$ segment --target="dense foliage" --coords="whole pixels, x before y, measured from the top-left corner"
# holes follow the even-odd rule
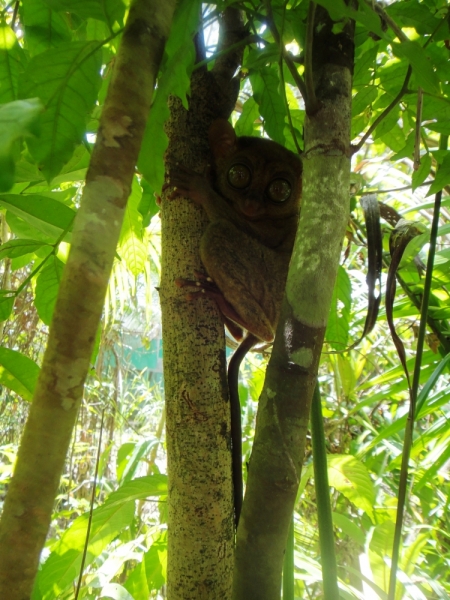
[[[450,132],[449,8],[445,0],[400,0],[385,7],[359,0],[357,8],[348,7],[343,0],[321,0],[339,29],[346,18],[356,19],[352,136],[354,143],[352,210],[328,327],[320,375],[339,578],[344,598],[387,598],[399,489],[404,472],[402,454],[416,378],[420,385],[412,413],[415,418],[396,598],[446,598],[450,593],[449,367],[450,211],[450,154],[445,140]],[[195,56],[191,35],[196,23],[198,3],[180,2],[166,52],[122,232],[86,391],[33,598],[88,598],[140,599],[164,596],[166,541],[164,496],[167,492],[164,460],[162,390],[160,371],[161,336],[157,292],[159,267],[159,220],[154,193],[160,191],[164,176],[163,155],[168,141],[163,131],[169,92],[187,100]],[[32,397],[93,142],[127,9],[123,1],[24,0],[0,5],[0,179],[1,259],[0,436],[0,493],[6,493],[28,404]],[[232,120],[239,135],[266,135],[293,150],[301,149],[305,110],[294,73],[302,73],[308,1],[272,1],[271,10],[252,2],[237,2],[246,12],[251,34],[245,49],[240,97]],[[320,598],[321,580],[312,456],[309,448],[294,518],[296,596]],[[359,199],[369,191],[382,202],[383,273],[375,285],[384,298],[375,328],[360,343],[367,311],[368,228]],[[265,351],[248,357],[242,382],[245,456],[250,455],[258,397],[264,375]],[[214,62],[218,14],[229,2],[203,6],[203,23],[209,63]],[[434,194],[444,189],[436,234],[430,243],[430,228],[436,209]],[[430,286],[427,290],[425,268],[433,242],[437,244]],[[388,268],[397,279],[397,295],[385,291]],[[423,298],[430,298],[425,329],[420,327]],[[399,342],[391,341],[394,328]]]

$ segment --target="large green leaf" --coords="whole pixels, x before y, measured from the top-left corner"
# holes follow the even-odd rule
[[[142,562],[137,565],[130,573],[125,584],[125,588],[132,594],[133,598],[149,598],[151,591],[160,589],[165,582],[165,572],[167,549],[167,539],[166,532],[163,532],[159,538],[152,544],[150,548],[144,555]]]
[[[329,484],[340,492],[357,507],[365,511],[374,523],[374,514],[375,494],[374,487],[367,468],[358,460],[354,456],[333,454],[327,456]]]
[[[250,74],[250,80],[253,88],[254,98],[259,106],[261,115],[264,119],[264,126],[267,133],[273,140],[283,145],[285,141],[284,133],[285,111],[285,105],[284,100],[280,92],[280,81],[277,67],[262,67],[264,68]]]
[[[38,365],[32,360],[19,352],[6,348],[0,346],[0,384],[15,392],[21,396],[26,400],[31,401],[40,369]]]
[[[1,260],[7,257],[14,258],[28,254],[33,253],[37,250],[46,245],[46,244],[38,240],[22,239],[17,240],[12,240],[0,246],[0,260]]]
[[[43,107],[38,99],[32,99],[30,100],[16,101],[0,106],[0,192],[8,191],[14,183],[15,162],[14,157],[15,142],[22,137],[36,136],[39,130],[38,121],[40,115],[43,111]]]
[[[25,55],[17,40],[16,35],[10,27],[4,23],[0,23],[0,104],[13,101],[17,99],[19,76],[23,72],[25,63]]]
[[[406,58],[412,67],[414,74],[419,85],[427,92],[431,94],[439,94],[440,90],[439,81],[437,75],[434,71],[431,63],[428,59],[420,43],[416,41],[410,41],[399,44],[393,42],[392,47],[393,53],[400,58]]]
[[[76,212],[69,207],[51,197],[31,194],[29,195],[22,195],[4,194],[0,196],[0,205],[4,207],[24,220],[30,225],[43,233],[50,238],[57,238],[61,235],[63,231],[70,231]]]
[[[72,36],[66,20],[63,15],[51,9],[49,5],[43,0],[22,0],[21,5],[21,18],[25,29],[27,44],[27,49],[32,56],[48,49],[56,47],[65,42],[69,42]]]
[[[38,96],[45,105],[46,110],[41,119],[41,137],[37,140],[30,140],[28,145],[33,158],[37,161],[45,176],[50,180],[61,171],[62,166],[71,158],[76,145],[80,143],[86,129],[86,118],[94,106],[101,83],[100,71],[101,67],[101,52],[98,42],[73,42],[59,45],[57,53],[52,48],[32,58],[21,80],[19,95],[23,98]]]
[[[122,23],[125,10],[125,3],[121,0],[45,0],[46,4],[55,10],[65,12],[72,12],[85,19],[91,18],[101,20],[107,23],[111,28],[115,21]]]
[[[74,580],[79,576],[89,519],[89,514],[86,513],[77,518],[69,529],[63,535],[60,542],[53,551],[43,566],[37,578],[35,585],[39,587],[43,600],[51,600],[60,598],[62,593],[73,584]],[[135,510],[134,502],[128,501],[123,503],[111,505],[107,503],[93,511],[91,528],[86,558],[85,566],[90,565],[101,553],[110,542],[119,534],[122,529],[130,524],[133,518]]]
[[[46,325],[50,325],[59,289],[64,264],[56,257],[51,257],[45,267],[40,271],[36,281],[35,298],[35,305],[38,312],[39,316]]]
[[[125,527],[129,526],[133,518],[135,511],[134,500],[145,499],[151,496],[159,496],[167,493],[167,480],[165,476],[155,475],[140,478],[127,483],[111,494],[103,505],[97,508],[93,512],[85,565],[90,565],[103,551],[110,542],[114,540]],[[62,537],[43,566],[37,578],[35,586],[40,590],[43,600],[51,600],[60,598],[62,593],[68,588],[79,575],[89,520],[89,514],[85,513],[76,519]]]

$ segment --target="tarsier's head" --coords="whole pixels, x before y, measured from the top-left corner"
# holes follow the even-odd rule
[[[302,163],[299,157],[279,144],[268,139],[252,137],[237,137],[231,124],[223,118],[212,122],[209,132],[209,143],[214,156],[215,176],[214,186],[220,194],[230,202],[236,211],[249,220],[285,218],[298,213],[300,204]]]

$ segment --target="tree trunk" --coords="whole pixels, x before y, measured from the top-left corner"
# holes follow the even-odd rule
[[[132,4],[115,65],[114,74],[109,88],[87,177],[81,206],[74,225],[70,255],[63,275],[42,367],[19,452],[15,472],[6,498],[0,529],[0,598],[11,600],[26,600],[30,597],[40,555],[50,523],[53,506],[79,406],[104,303],[105,294],[141,142],[150,107],[156,77],[171,23],[175,0],[137,0]]]
[[[200,299],[193,302],[186,301],[186,291],[176,287],[175,278],[193,279],[195,270],[202,270],[199,255],[200,238],[206,223],[205,212],[184,199],[168,200],[163,197],[161,209],[162,229],[162,255],[161,298],[164,350],[164,374],[167,422],[166,427],[168,462],[168,548],[167,593],[169,599],[222,599],[231,594],[234,536],[230,443],[230,408],[228,397],[223,324],[215,302],[209,299]],[[241,51],[235,51],[216,61],[213,71],[198,69],[192,77],[189,111],[184,110],[179,100],[171,99],[171,117],[167,127],[169,146],[167,154],[169,165],[179,162],[189,168],[204,169],[209,156],[208,129],[213,120],[219,117],[228,118],[235,104],[240,83],[232,79],[241,59]],[[221,23],[222,35],[221,50],[241,39],[245,32],[239,12],[228,8]]]
[[[288,531],[300,478],[311,403],[341,250],[349,213],[350,154],[351,80],[353,64],[353,23],[349,22],[341,34],[332,33],[333,23],[324,9],[318,5],[316,10],[312,46],[312,60],[306,60],[305,77],[310,96],[305,99],[308,113],[305,123],[305,149],[303,157],[303,196],[299,227],[289,272],[286,291],[274,346],[267,370],[264,388],[260,399],[253,450],[250,462],[242,515],[237,534],[233,600],[274,600],[280,598],[282,566]]]

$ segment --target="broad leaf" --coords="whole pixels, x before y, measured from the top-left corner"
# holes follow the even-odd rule
[[[101,20],[107,23],[111,28],[115,21],[122,23],[125,10],[125,3],[121,0],[45,0],[46,4],[55,10],[63,12],[72,12],[85,19],[91,18]]]
[[[47,236],[56,240],[64,231],[70,231],[76,212],[69,207],[51,197],[31,194],[27,195],[4,194],[0,196],[0,205],[4,207],[24,220],[30,225]]]
[[[372,481],[366,467],[358,460],[354,456],[348,455],[327,455],[328,469],[329,485],[338,490],[356,506],[365,511],[374,523],[374,515],[373,508],[375,501],[375,493]]]
[[[0,106],[0,192],[8,191],[14,183],[15,162],[14,157],[14,146],[16,141],[22,137],[28,137],[37,135],[38,131],[38,119],[44,108],[38,99],[16,101]]]
[[[86,129],[86,118],[94,106],[101,83],[100,71],[101,67],[101,51],[98,42],[73,42],[59,46],[57,52],[51,49],[32,58],[22,78],[19,93],[22,98],[38,96],[45,105],[46,110],[41,119],[41,135],[39,140],[31,140],[28,144],[32,156],[38,163],[48,181],[60,172],[64,164],[71,158],[76,145],[80,143]]]
[[[52,257],[40,272],[36,280],[35,299],[35,305],[38,312],[39,316],[46,325],[50,325],[59,289],[63,269],[64,265],[57,257]]]
[[[280,92],[280,82],[277,68],[264,67],[260,70],[250,74],[250,80],[253,88],[254,98],[259,105],[260,113],[264,119],[264,127],[268,135],[275,141],[283,145],[285,140],[284,135],[285,109],[285,104],[282,96]]]
[[[22,11],[21,15],[23,24],[25,28],[27,43],[27,48],[31,56],[33,56],[50,48],[54,48],[62,44],[71,40],[71,33],[66,20],[63,15],[51,9],[49,5],[43,0],[22,0],[21,5]]]
[[[17,99],[19,78],[24,69],[25,61],[25,54],[17,40],[16,35],[10,27],[3,22],[0,26],[0,104],[11,102]]]
[[[12,240],[0,246],[0,261],[6,257],[13,258],[21,256],[28,254],[33,253],[37,250],[46,245],[41,241],[25,239],[20,239],[16,240]]]
[[[19,352],[6,348],[0,346],[0,384],[15,392],[26,400],[31,401],[40,369],[38,365],[32,360]]]

